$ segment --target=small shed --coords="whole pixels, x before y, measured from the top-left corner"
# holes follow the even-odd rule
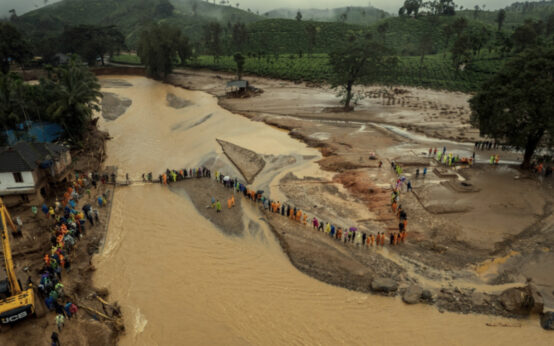
[[[231,88],[231,92],[237,92],[235,91],[241,92],[245,92],[249,86],[248,81],[242,80],[235,80],[227,82],[227,88]]]

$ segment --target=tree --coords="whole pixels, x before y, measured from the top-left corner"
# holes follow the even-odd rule
[[[452,25],[452,27],[457,37],[461,37],[460,36],[464,31],[467,28],[468,24],[467,20],[463,17],[459,17],[461,18],[456,19]]]
[[[554,13],[553,13],[549,15],[547,19],[545,31],[546,36],[549,36],[553,34],[554,32]]]
[[[432,1],[429,1],[423,4],[423,7],[425,7],[429,9],[433,15],[445,15],[451,16],[455,15],[455,9],[457,5],[455,4],[453,0],[436,0]]]
[[[471,53],[473,46],[471,37],[468,34],[464,34],[457,38],[451,50],[452,58],[453,63],[456,68],[459,68],[461,64],[468,63],[471,59]]]
[[[513,40],[516,51],[520,52],[529,47],[533,46],[537,43],[537,39],[539,35],[537,32],[537,26],[532,20],[527,20],[525,23],[517,28],[512,35],[512,40]]]
[[[474,8],[473,16],[475,19],[478,18],[479,12],[481,9],[479,6],[480,5],[475,5]]]
[[[297,21],[301,21],[302,19],[302,15],[300,11],[298,11],[295,18],[296,18]]]
[[[159,24],[154,23],[142,32],[138,44],[137,53],[146,67],[148,74],[155,78],[159,78],[163,77],[165,79],[172,70],[177,57],[180,56],[182,61],[191,55],[191,48],[187,38],[182,35],[181,31],[177,28],[169,25],[165,23]]]
[[[316,44],[317,33],[317,29],[312,23],[308,23],[305,28],[308,40],[308,55],[311,56],[313,50],[313,46],[314,48]]]
[[[236,64],[237,78],[237,80],[241,80],[242,79],[243,67],[244,69],[245,60],[244,56],[240,53],[235,53],[233,57]]]
[[[164,18],[170,17],[173,13],[174,9],[174,6],[168,1],[170,0],[159,0],[159,2],[156,6],[155,9],[155,13],[157,17]]]
[[[214,61],[218,61],[219,57],[221,53],[221,37],[222,29],[219,23],[213,22],[205,26],[204,27],[204,42],[207,50],[213,57]]]
[[[386,34],[388,31],[389,30],[389,26],[388,22],[382,22],[384,23],[379,24],[377,28],[377,32],[381,35],[383,45],[387,44],[386,43]]]
[[[125,47],[125,36],[114,26],[99,27],[101,26],[80,25],[76,27],[67,27],[62,34],[61,39],[63,52],[76,53],[82,57],[90,65],[95,65],[99,57],[103,66],[104,64],[104,56],[107,54],[112,55],[116,52]]]
[[[23,82],[20,77],[13,73],[5,74],[0,72],[0,127],[3,131],[0,134],[0,144],[4,144],[5,138],[3,137],[4,131],[14,128],[16,124],[20,123],[24,118],[24,114],[22,114],[22,110],[19,105],[23,104],[21,97],[22,95],[18,92],[23,84]]]
[[[29,46],[17,29],[9,23],[0,22],[0,71],[3,73],[8,73],[10,69],[10,63],[12,60],[22,65],[26,60],[32,56]]]
[[[232,28],[232,41],[233,47],[235,51],[242,51],[244,47],[244,45],[248,40],[248,32],[245,24],[241,23],[235,23]],[[212,28],[213,31],[216,28]]]
[[[187,36],[183,35],[178,35],[180,36],[177,40],[177,53],[180,59],[181,63],[181,65],[185,65],[188,59],[189,60],[192,56],[193,58],[193,48]]]
[[[381,45],[368,39],[363,36],[353,36],[338,47],[333,50],[329,55],[329,62],[332,71],[331,82],[333,88],[339,88],[339,95],[343,96],[342,102],[346,111],[351,109],[350,104],[353,96],[352,91],[352,87],[362,79],[369,81],[382,68],[386,66],[386,58],[385,60],[386,49]]]
[[[426,53],[430,52],[433,47],[433,39],[430,32],[424,32],[420,38],[418,47],[420,52],[420,66],[423,66],[424,58]]]
[[[49,120],[53,121],[59,124],[64,128],[66,137],[76,143],[86,131],[89,124],[92,119],[93,110],[98,111],[100,110],[99,102],[102,96],[99,90],[100,86],[95,76],[87,67],[82,65],[79,59],[73,56],[66,66],[54,68],[49,79],[42,79],[40,82],[44,90],[51,90],[52,99],[50,105],[47,109]]]
[[[422,6],[422,0],[406,0],[403,7],[405,10],[407,15],[411,15],[413,13],[415,18],[416,17],[418,16],[419,10]]]
[[[445,24],[442,28],[441,30],[446,40],[445,41],[445,51],[444,51],[446,54],[446,49],[448,48],[449,44],[451,38],[454,33],[454,30],[452,26],[451,25]]]
[[[548,147],[552,148],[554,143],[554,119],[552,112],[554,105],[554,46],[550,45],[549,47],[534,47],[525,51],[511,60],[491,79],[484,84],[481,89],[469,102],[472,110],[471,121],[474,127],[478,127],[482,136],[489,136],[499,141],[525,149],[524,157],[521,167],[529,169],[532,157],[542,139]]]
[[[15,9],[11,9],[10,11],[9,9],[10,17],[10,21],[15,22],[18,20],[18,16]]]
[[[498,25],[498,31],[501,31],[503,25],[506,17],[506,12],[504,9],[500,9],[495,20]]]

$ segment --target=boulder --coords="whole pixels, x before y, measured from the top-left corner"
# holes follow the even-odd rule
[[[554,312],[544,312],[546,313],[542,314],[540,322],[543,329],[544,328],[546,330],[554,330]]]
[[[473,293],[471,296],[471,301],[474,306],[481,306],[486,304],[486,297],[484,293],[480,292],[473,292]]]
[[[396,291],[398,288],[398,284],[394,279],[388,278],[384,278],[380,277],[382,278],[375,278],[371,283],[371,290],[377,292],[383,292],[387,293]]]
[[[541,293],[537,290],[536,286],[530,283],[527,287],[530,295],[533,298],[534,304],[533,308],[531,309],[531,313],[541,314],[543,312],[544,306],[544,300]]]
[[[416,285],[412,285],[406,289],[402,297],[403,301],[408,304],[415,304],[419,302],[423,292],[422,288]]]
[[[531,313],[541,313],[543,309],[543,300],[542,296],[532,284],[527,285],[529,286],[506,289],[499,297],[499,301],[506,310],[512,313],[522,315],[527,315]]]
[[[421,296],[422,299],[427,300],[431,300],[433,296],[432,295],[431,291],[429,290],[423,290]]]

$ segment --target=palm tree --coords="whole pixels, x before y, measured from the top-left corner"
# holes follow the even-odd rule
[[[21,97],[20,90],[21,92],[22,81],[15,74],[6,74],[0,73],[0,125],[3,129],[7,130],[12,128],[21,121],[21,114],[18,106],[19,102],[18,98]]]
[[[92,119],[93,110],[100,111],[99,100],[103,95],[99,92],[100,86],[94,74],[75,57],[74,56],[66,66],[54,69],[52,79],[48,79],[41,81],[47,89],[53,91],[53,100],[47,110],[51,120],[59,124],[64,128],[66,137],[75,142],[79,140],[85,132],[89,123]]]

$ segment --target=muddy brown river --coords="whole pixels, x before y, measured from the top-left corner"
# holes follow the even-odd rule
[[[423,305],[407,306],[397,299],[359,293],[322,283],[300,272],[292,266],[279,244],[253,207],[245,206],[245,220],[258,225],[240,237],[226,235],[198,213],[185,194],[172,192],[160,185],[135,184],[116,189],[108,235],[102,252],[94,258],[96,285],[110,289],[110,300],[120,302],[125,317],[126,333],[120,341],[120,345],[313,345],[430,344],[491,345],[521,344],[540,345],[551,344],[552,335],[541,329],[537,320],[513,320],[491,316],[441,313],[433,307]],[[315,162],[320,156],[319,152],[289,137],[287,133],[231,113],[219,107],[215,98],[205,93],[184,90],[139,77],[110,76],[101,78],[107,91],[132,100],[132,105],[117,120],[100,122],[113,138],[108,144],[108,165],[118,165],[121,174],[128,172],[132,179],[138,179],[142,173],[151,171],[156,175],[166,168],[178,168],[204,164],[237,175],[214,139],[223,139],[266,155],[291,156],[290,165],[280,170],[267,169],[256,181],[269,187],[272,194],[278,194],[275,180],[292,169],[298,175],[325,176],[329,173],[320,172]],[[169,108],[166,99],[168,92],[193,103],[181,109]],[[114,87],[108,81],[114,79],[131,83],[129,87]]]

